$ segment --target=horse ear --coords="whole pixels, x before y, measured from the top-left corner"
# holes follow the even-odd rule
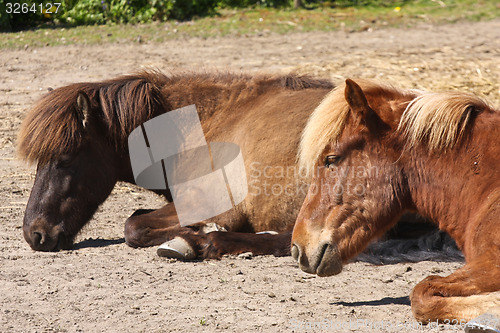
[[[378,115],[370,107],[364,93],[359,85],[351,79],[347,79],[346,82],[345,93],[345,98],[353,114],[359,123],[363,122],[369,129],[376,127],[381,121]]]
[[[89,98],[86,93],[82,92],[79,92],[77,96],[76,105],[77,103],[77,115],[79,120],[85,129],[86,125],[87,127],[88,114],[90,106],[90,102]]]

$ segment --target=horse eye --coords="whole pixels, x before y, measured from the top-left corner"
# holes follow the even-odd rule
[[[336,155],[327,155],[325,159],[325,167],[329,167],[334,165],[338,163],[340,161],[341,157]]]
[[[72,162],[73,159],[69,157],[66,156],[59,159],[56,164],[56,168],[66,168],[70,166]]]

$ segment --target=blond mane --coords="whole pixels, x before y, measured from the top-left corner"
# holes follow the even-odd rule
[[[344,94],[345,84],[344,84],[332,90],[323,100],[311,115],[303,131],[298,151],[298,161],[300,168],[308,174],[312,173],[319,157],[328,143],[337,141],[341,134],[346,124],[349,113],[349,107],[345,100]]]
[[[478,97],[472,94],[460,92],[445,92],[443,93],[425,93],[415,98],[407,107],[403,114],[399,123],[398,130],[406,139],[406,145],[410,148],[420,143],[424,143],[430,151],[442,151],[454,147],[460,140],[463,136],[471,120],[473,113],[478,112],[491,108],[487,103]]]
[[[298,162],[302,171],[310,175],[313,171],[321,154],[326,146],[330,143],[337,142],[343,131],[349,118],[349,107],[345,99],[345,84],[342,84],[330,92],[323,100],[311,115],[303,131],[298,152]],[[366,95],[390,96],[399,95],[406,95],[408,92],[400,90],[387,84],[382,84],[374,81],[362,79],[356,79],[356,83],[360,86]]]
[[[413,98],[402,113],[396,132],[403,136],[406,142],[406,146],[410,148],[418,144],[423,144],[431,151],[439,151],[451,148],[459,142],[473,117],[473,113],[492,108],[484,101],[478,97],[469,93],[457,92],[432,93],[413,90],[400,90],[389,85],[381,84],[367,80],[356,80],[367,97],[374,96],[385,96],[388,101],[395,100],[396,95]],[[349,107],[344,97],[345,84],[338,87],[329,93],[311,115],[303,132],[298,153],[298,162],[301,169],[311,176],[323,150],[328,144],[337,142],[343,131],[349,118]]]

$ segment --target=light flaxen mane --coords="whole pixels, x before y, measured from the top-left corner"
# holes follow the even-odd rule
[[[421,143],[425,144],[430,151],[438,151],[451,148],[464,136],[465,131],[472,120],[474,114],[491,108],[486,102],[474,95],[460,92],[429,93],[412,90],[399,90],[391,86],[368,80],[355,80],[367,96],[389,97],[388,102],[396,93],[403,97],[418,94],[408,105],[401,116],[397,132],[405,138],[407,147],[412,147]],[[348,121],[350,112],[344,95],[345,85],[341,85],[328,94],[311,115],[303,132],[299,148],[298,159],[300,168],[311,175],[323,151],[327,145],[338,141]]]
[[[458,143],[463,136],[475,113],[478,113],[491,108],[485,101],[474,95],[461,92],[446,92],[442,93],[425,93],[415,98],[407,107],[402,116],[398,127],[398,131],[403,134],[406,139],[407,147],[412,147],[420,143],[424,143],[430,151],[440,151],[452,148]]]
[[[346,101],[344,93],[346,84],[342,84],[329,93],[311,115],[303,132],[298,153],[298,160],[300,168],[308,174],[311,175],[324,148],[330,143],[337,142],[346,125],[349,118],[349,107]],[[411,92],[406,92],[386,84],[378,83],[370,80],[358,79],[356,80],[366,95],[375,95],[386,96],[390,98],[396,95],[405,95]]]
[[[320,155],[328,143],[337,141],[341,134],[346,124],[349,113],[349,108],[345,100],[344,93],[345,85],[341,85],[336,88],[327,95],[311,115],[302,134],[298,152],[298,160],[300,168],[308,174],[312,174]]]

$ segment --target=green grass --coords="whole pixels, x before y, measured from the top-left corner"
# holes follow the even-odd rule
[[[48,46],[66,44],[86,44],[128,42],[163,42],[170,39],[190,37],[199,37],[206,38],[231,35],[235,36],[274,33],[282,34],[293,32],[348,30],[355,31],[388,27],[407,27],[422,23],[440,24],[468,20],[488,20],[500,17],[500,5],[498,1],[484,0],[417,0],[400,7],[361,7],[333,8],[326,6],[309,9],[265,9],[221,10],[217,16],[207,17],[185,22],[167,21],[169,22],[137,25],[82,26],[78,27],[47,27],[34,30],[0,34],[0,48],[12,48]]]

